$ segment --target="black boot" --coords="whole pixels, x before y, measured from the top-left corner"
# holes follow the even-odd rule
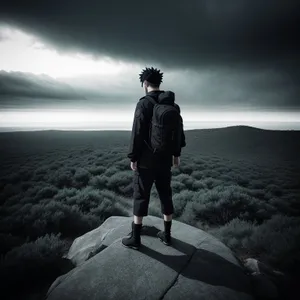
[[[124,247],[131,248],[137,250],[139,250],[139,248],[141,244],[141,239],[140,235],[141,233],[142,224],[135,224],[133,221],[132,223],[132,230],[129,237],[123,238],[122,240],[122,244]]]
[[[171,239],[171,230],[172,220],[170,221],[165,221],[164,219],[164,225],[165,231],[159,231],[157,235],[157,236],[164,244],[168,246],[172,244]]]

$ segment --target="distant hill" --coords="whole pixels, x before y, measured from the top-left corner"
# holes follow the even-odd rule
[[[187,146],[183,151],[183,155],[187,154],[198,155],[213,155],[233,159],[249,159],[261,162],[275,160],[294,163],[300,165],[300,131],[293,131],[267,130],[244,126],[233,126],[224,128],[189,130],[185,131]],[[5,145],[3,151],[10,149],[10,151],[17,147],[29,145],[32,147],[49,147],[49,143],[57,148],[68,146],[70,149],[74,146],[91,147],[108,147],[121,146],[128,147],[131,131],[71,131],[45,130],[43,131],[13,132],[4,132],[0,133],[0,141],[1,145]]]
[[[231,158],[238,158],[242,159],[249,158],[256,158],[260,160],[265,160],[274,159],[299,162],[300,144],[300,131],[278,130],[268,130],[245,126],[231,126],[231,127],[211,129],[207,129],[191,130],[186,132],[186,139],[189,144],[188,148],[189,152],[201,154],[223,156]]]

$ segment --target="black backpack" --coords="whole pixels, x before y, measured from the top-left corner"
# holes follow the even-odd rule
[[[182,123],[182,119],[179,110],[173,105],[169,104],[159,103],[149,95],[144,96],[154,104],[152,117],[151,121],[149,125],[149,143],[145,141],[147,145],[150,149],[155,155],[166,154],[172,154],[178,151],[181,144]]]

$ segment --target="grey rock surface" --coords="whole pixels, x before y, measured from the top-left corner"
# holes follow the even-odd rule
[[[139,251],[123,247],[120,240],[131,232],[132,217],[113,216],[109,218],[100,226],[94,230],[76,239],[70,249],[66,257],[77,266],[66,274],[56,279],[48,291],[47,300],[120,299],[183,299],[220,300],[224,299],[241,300],[253,300],[252,283],[243,266],[236,258],[230,249],[213,236],[202,230],[177,221],[173,220],[171,229],[173,246],[166,246],[155,236],[159,230],[163,230],[163,219],[153,216],[144,217],[141,240],[142,245]]]

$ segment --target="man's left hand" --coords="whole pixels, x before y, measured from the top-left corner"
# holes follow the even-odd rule
[[[136,171],[137,167],[137,162],[131,162],[131,166],[130,164],[132,170],[135,171]]]

